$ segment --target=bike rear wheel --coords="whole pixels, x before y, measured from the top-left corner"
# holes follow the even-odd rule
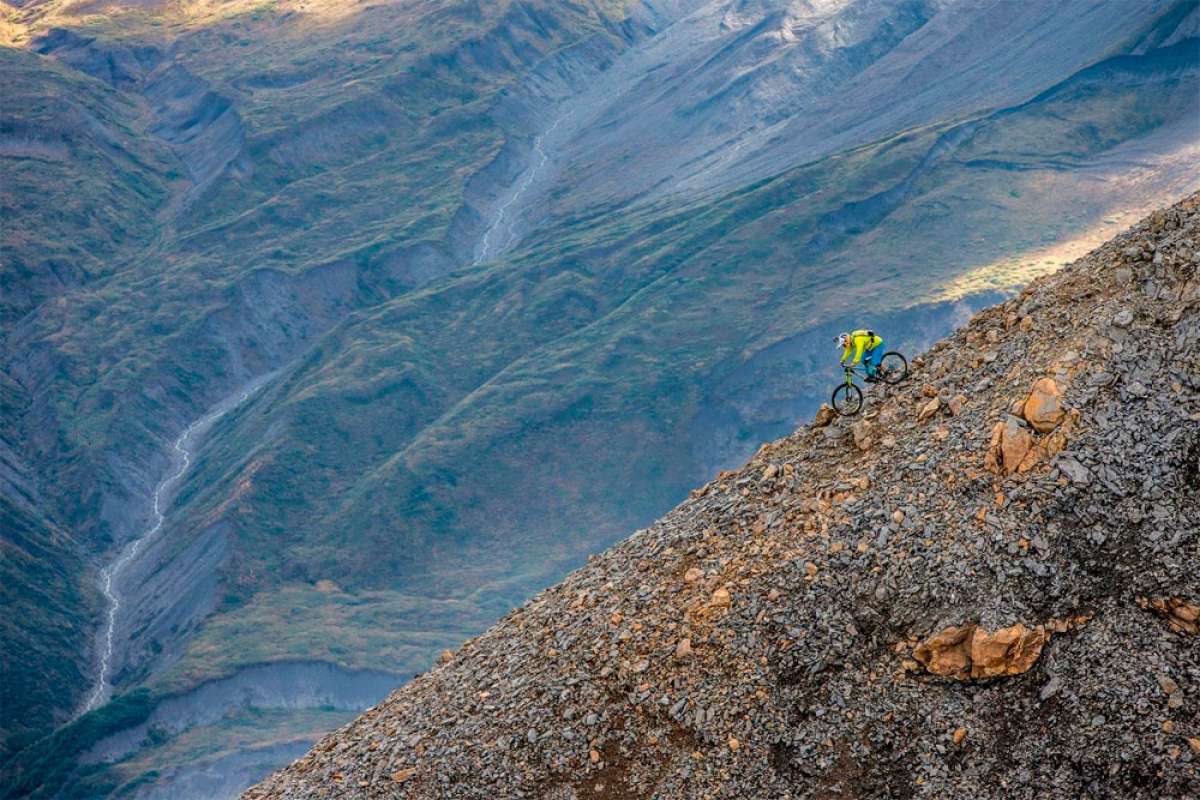
[[[851,384],[843,384],[834,390],[832,397],[832,405],[839,414],[846,416],[856,415],[861,410],[863,403],[863,395],[858,386]]]
[[[906,359],[901,353],[894,351],[888,351],[883,356],[878,370],[881,378],[886,384],[893,385],[898,384],[908,376],[908,365]]]

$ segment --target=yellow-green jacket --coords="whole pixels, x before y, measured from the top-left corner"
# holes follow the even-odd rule
[[[851,332],[849,345],[845,349],[840,361],[852,366],[858,364],[861,360],[864,350],[872,350],[883,342],[882,338],[870,331],[864,329]],[[853,361],[847,361],[853,350]]]

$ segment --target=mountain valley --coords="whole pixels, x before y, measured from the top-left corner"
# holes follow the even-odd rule
[[[1,2],[0,213],[4,217],[0,297],[0,573],[5,601],[0,769],[6,796],[232,797],[545,588],[678,504],[693,489],[809,420],[836,381],[834,334],[866,323],[888,332],[888,345],[916,354],[1027,283],[1074,259],[1200,183],[1200,11],[1194,1],[1005,4],[901,0],[555,2],[224,0],[127,3]],[[118,600],[108,670],[99,668],[112,597]],[[207,419],[182,462],[174,446],[192,423]]]

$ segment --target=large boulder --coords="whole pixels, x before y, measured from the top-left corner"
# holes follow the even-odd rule
[[[914,651],[913,656],[933,674],[960,679],[967,679],[970,675],[970,640],[976,625],[951,626],[932,635],[920,643]]]
[[[997,474],[1012,474],[1026,471],[1035,465],[1043,453],[1036,447],[1033,434],[1017,418],[1010,415],[1004,422],[997,423],[993,430],[989,448],[985,456],[985,468]]]
[[[813,427],[822,427],[830,425],[838,416],[836,410],[827,404],[822,403],[815,415],[813,423]]]
[[[972,637],[971,664],[971,678],[981,678],[1020,674],[1026,672],[1036,662],[1049,635],[1045,628],[1039,625],[1031,629],[1019,623],[1011,627],[999,629],[992,634],[977,627]]]
[[[1024,673],[1036,662],[1050,634],[1042,624],[1031,629],[1020,623],[990,632],[976,625],[954,626],[943,629],[921,642],[914,650],[913,657],[931,673],[960,680],[990,678]]]
[[[1040,379],[1034,384],[1028,397],[1023,405],[1022,415],[1039,433],[1047,433],[1055,429],[1067,415],[1062,402],[1062,394],[1055,380],[1047,377]]]

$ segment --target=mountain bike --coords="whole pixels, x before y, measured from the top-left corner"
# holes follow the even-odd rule
[[[854,377],[860,370],[854,366],[845,366],[844,371],[844,382],[835,389],[832,395],[832,406],[840,415],[853,416],[860,412],[864,402],[862,390],[854,382]],[[908,376],[908,364],[906,359],[900,352],[888,351],[883,356],[877,371],[878,380],[888,385],[896,385]]]

